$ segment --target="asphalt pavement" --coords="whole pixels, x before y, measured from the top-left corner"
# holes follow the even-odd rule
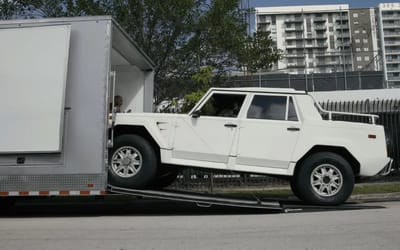
[[[52,200],[45,199],[37,201],[22,201],[17,203],[15,207],[7,211],[2,211],[0,217],[0,250],[18,249],[41,250],[92,249],[119,250],[142,249],[364,249],[400,249],[400,201],[369,203],[346,204],[354,209],[337,208],[296,211],[289,213],[277,213],[273,211],[219,207],[204,208],[191,204],[166,201],[146,200],[105,201],[100,199],[87,201]]]

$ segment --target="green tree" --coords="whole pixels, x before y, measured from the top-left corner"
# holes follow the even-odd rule
[[[122,26],[141,48],[150,56],[157,66],[155,70],[156,94],[155,99],[157,103],[167,97],[176,97],[176,90],[187,89],[181,86],[191,84],[197,88],[199,84],[192,77],[199,73],[201,69],[208,66],[212,68],[212,78],[217,78],[224,74],[227,70],[238,69],[245,67],[251,72],[270,67],[279,57],[279,51],[272,49],[272,42],[268,33],[258,33],[250,37],[246,32],[246,24],[244,20],[244,12],[240,7],[240,0],[83,0],[3,0],[3,3],[8,3],[4,11],[6,17],[13,17],[18,10],[14,7],[23,8],[23,16],[20,12],[19,17],[55,17],[93,15],[112,15]]]

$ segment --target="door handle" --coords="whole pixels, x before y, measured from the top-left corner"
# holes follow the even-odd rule
[[[300,131],[300,128],[296,127],[288,127],[287,130],[290,131]]]
[[[237,124],[229,123],[223,125],[226,127],[233,128],[237,127]]]

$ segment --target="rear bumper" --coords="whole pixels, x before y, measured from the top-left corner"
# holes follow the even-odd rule
[[[393,163],[393,159],[389,158],[390,159],[389,161],[384,167],[378,174],[380,176],[386,176],[390,174],[394,169]]]

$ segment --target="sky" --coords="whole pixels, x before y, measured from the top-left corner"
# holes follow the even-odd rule
[[[335,4],[349,4],[351,8],[368,7],[376,7],[379,3],[386,2],[398,2],[395,0],[379,0],[340,0],[285,0],[249,0],[250,2],[251,7],[258,7],[281,6],[285,6],[308,5],[312,5]],[[245,2],[246,0],[242,1]]]

